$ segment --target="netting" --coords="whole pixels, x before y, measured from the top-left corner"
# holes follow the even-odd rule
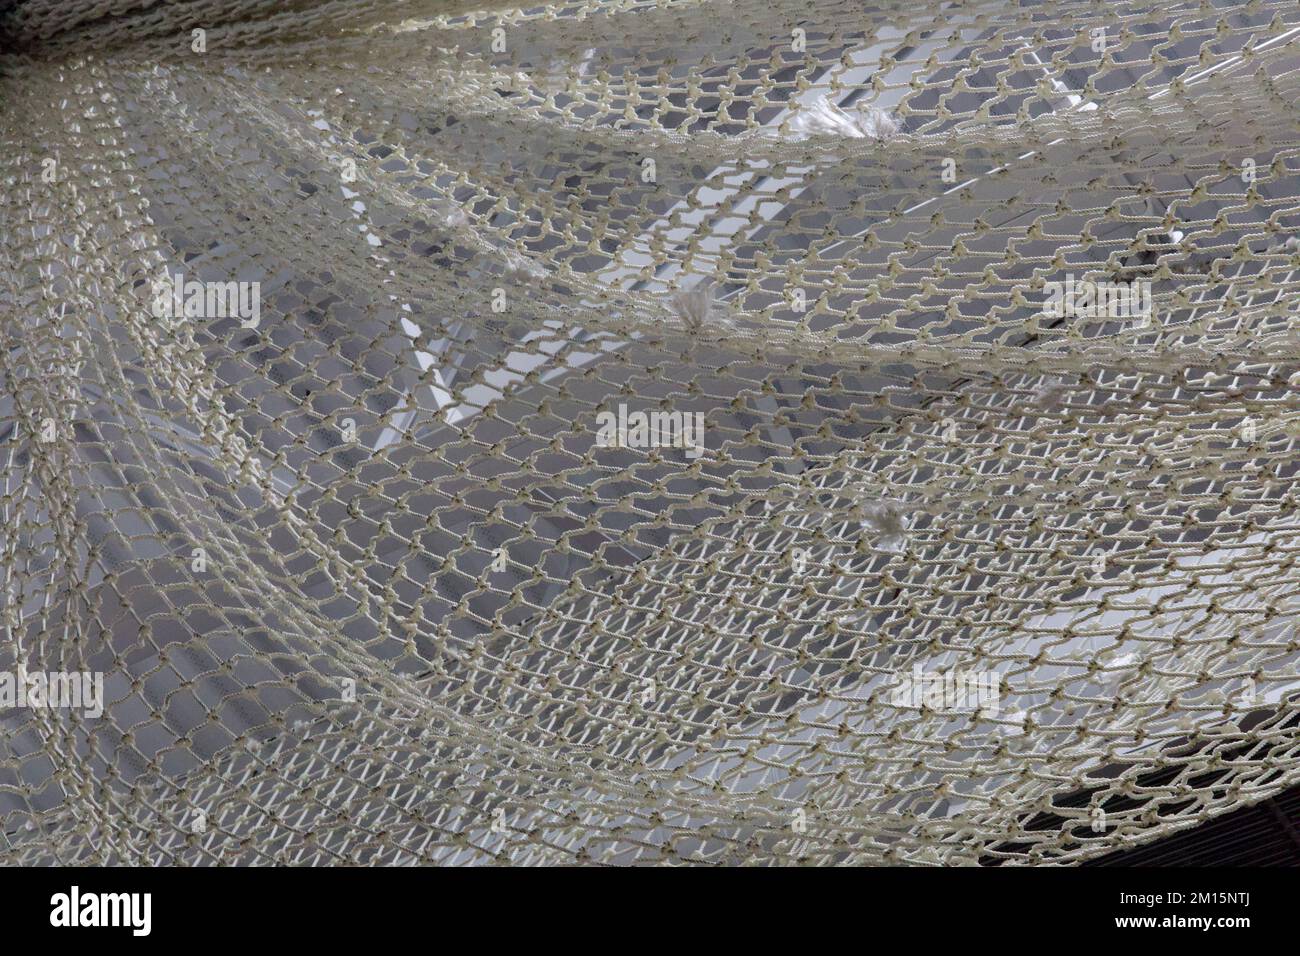
[[[0,698],[0,861],[8,863],[1075,863],[1187,828],[1300,783],[1297,524],[1300,8],[1291,0],[848,3],[840,0],[622,0],[523,7],[406,0],[29,0],[0,5],[0,243],[1,673],[103,675],[102,709]]]

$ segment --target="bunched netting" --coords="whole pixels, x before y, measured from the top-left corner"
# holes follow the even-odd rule
[[[0,701],[0,863],[1075,863],[1168,835],[1300,783],[1297,470],[1300,370],[1300,9],[1293,0],[973,0],[867,4],[825,0],[593,0],[541,7],[406,0],[21,0],[0,5],[0,491],[1,673],[103,675],[102,709]]]

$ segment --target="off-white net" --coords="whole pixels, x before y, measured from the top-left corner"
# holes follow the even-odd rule
[[[1300,7],[1292,0],[903,2],[647,0],[488,8],[428,0],[26,0],[4,6],[0,88],[0,563],[4,625],[0,672],[102,672],[106,711],[32,706],[0,709],[0,861],[142,863],[1073,863],[1167,835],[1300,783],[1297,469],[1300,369]],[[259,283],[261,319],[156,314],[153,283],[175,273],[206,283]],[[1151,285],[1152,317],[1045,313],[1048,285],[1068,279]],[[703,450],[599,440],[603,413],[701,413]],[[974,708],[899,696],[908,679],[956,673],[993,675],[997,697]]]

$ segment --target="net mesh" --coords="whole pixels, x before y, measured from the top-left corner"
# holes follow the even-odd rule
[[[848,3],[837,0],[612,0],[531,7],[408,0],[27,0],[0,6],[0,244],[0,486],[1,672],[102,673],[104,708],[0,708],[0,861],[8,863],[1073,863],[1171,834],[1300,781],[1297,524],[1300,10],[1292,0]],[[164,278],[258,291],[259,314],[225,312]],[[1051,310],[1054,283],[1130,289],[1132,298]],[[963,674],[982,680],[977,702],[954,698]]]

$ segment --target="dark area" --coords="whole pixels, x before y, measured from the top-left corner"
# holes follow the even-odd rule
[[[1163,839],[1143,847],[1111,853],[1083,864],[1087,866],[1282,866],[1289,867],[1300,866],[1300,786],[1255,805],[1235,811],[1174,836]]]

